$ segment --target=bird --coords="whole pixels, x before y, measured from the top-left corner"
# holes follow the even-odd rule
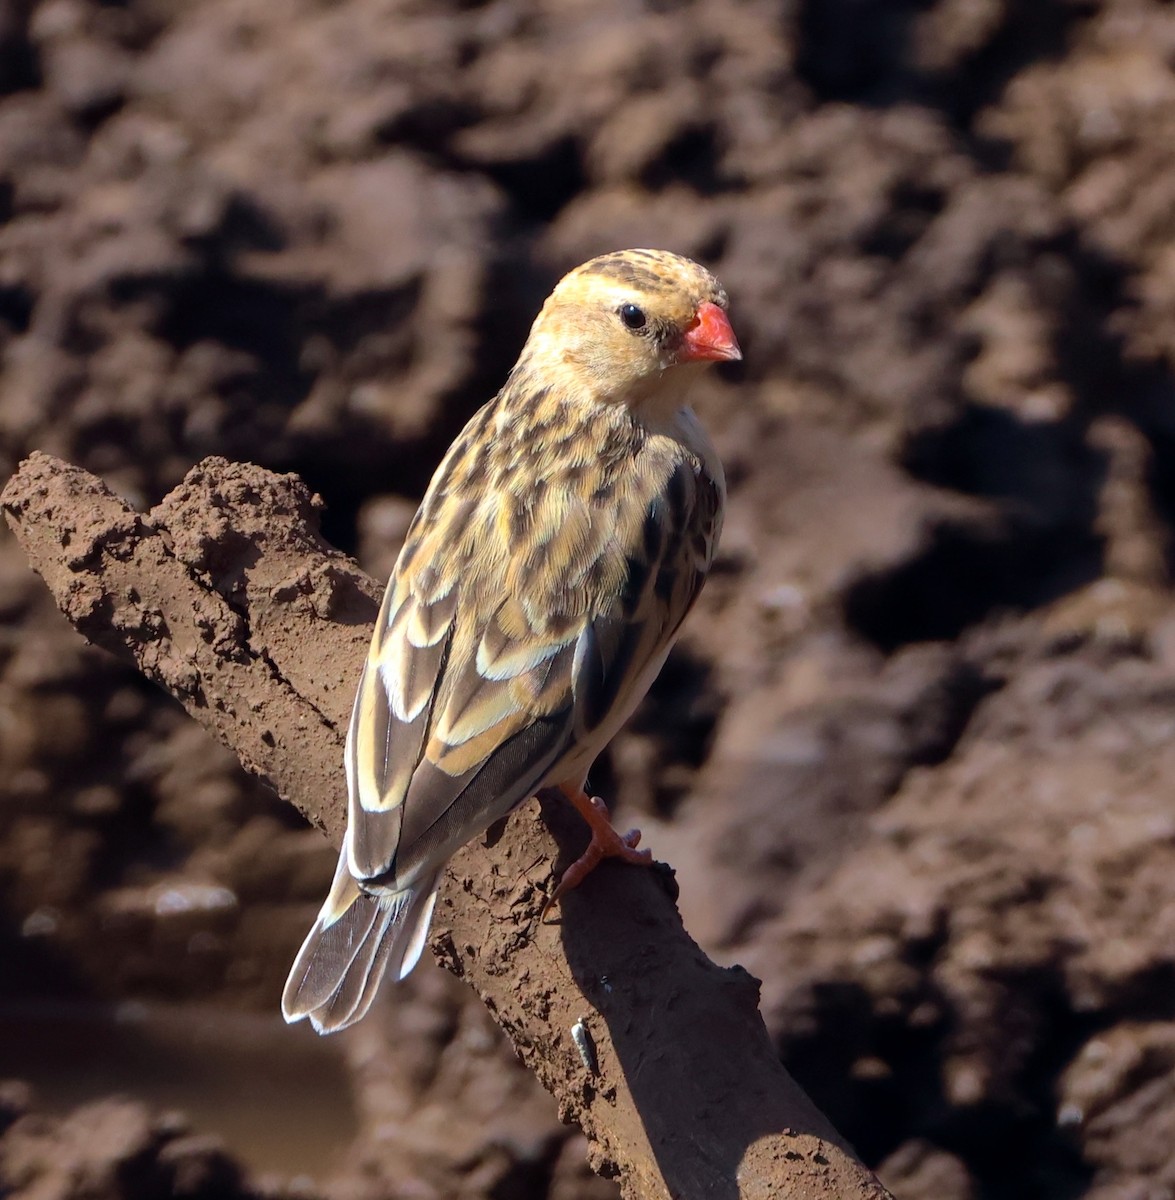
[[[728,316],[728,295],[711,272],[691,259],[662,250],[636,249],[600,254],[563,276],[547,298],[501,391],[471,418],[443,458],[422,499],[394,566],[360,678],[346,739],[348,826],[329,894],[293,964],[281,1000],[287,1023],[307,1018],[319,1034],[342,1030],[367,1013],[383,975],[406,978],[423,951],[444,866],[457,850],[537,792],[557,788],[583,815],[593,833],[587,852],[565,871],[548,904],[560,898],[606,856],[645,866],[652,861],[636,830],[621,836],[611,826],[605,801],[584,791],[590,766],[646,693],[664,663],[713,561],[725,511],[725,479],[717,451],[687,401],[688,385],[702,367],[743,357]]]

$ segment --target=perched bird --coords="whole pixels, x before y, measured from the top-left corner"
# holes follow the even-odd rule
[[[596,257],[563,277],[542,308],[502,391],[470,420],[440,464],[407,535],[387,590],[358,689],[345,748],[350,820],[330,893],[293,965],[281,1002],[287,1022],[308,1016],[319,1033],[343,1029],[366,1014],[384,972],[405,978],[422,953],[443,867],[456,850],[543,787],[558,787],[592,826],[592,841],[585,855],[564,874],[553,900],[573,886],[605,855],[647,864],[637,831],[621,837],[612,828],[603,802],[583,792],[588,770],[655,679],[708,572],[722,522],[726,486],[716,452],[684,398],[689,380],[705,363],[742,357],[727,316],[727,294],[707,269],[663,250],[629,250]]]

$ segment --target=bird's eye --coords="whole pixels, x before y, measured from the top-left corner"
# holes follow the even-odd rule
[[[647,322],[646,314],[640,307],[630,302],[622,305],[618,311],[622,322],[628,330],[635,332],[643,328]]]

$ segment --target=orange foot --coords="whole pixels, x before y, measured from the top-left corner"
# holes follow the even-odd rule
[[[613,857],[634,865],[650,866],[653,860],[650,850],[636,850],[642,836],[637,828],[621,835],[611,826],[608,807],[601,798],[588,796],[582,789],[571,785],[561,784],[556,789],[574,805],[591,829],[591,841],[583,854],[565,870],[555,890],[544,906],[542,917],[568,892],[579,885],[604,858]]]

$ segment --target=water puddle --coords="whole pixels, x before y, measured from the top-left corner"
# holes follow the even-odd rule
[[[154,1111],[174,1109],[187,1113],[194,1131],[217,1134],[251,1171],[328,1178],[356,1134],[356,1118],[341,1049],[336,1042],[310,1036],[304,1026],[289,1028],[280,1018],[207,1008],[122,1004],[115,1008],[74,1005],[9,1005],[0,1006],[0,1078],[23,1079],[34,1086],[40,1109],[54,1114],[115,1093],[139,1099]]]

